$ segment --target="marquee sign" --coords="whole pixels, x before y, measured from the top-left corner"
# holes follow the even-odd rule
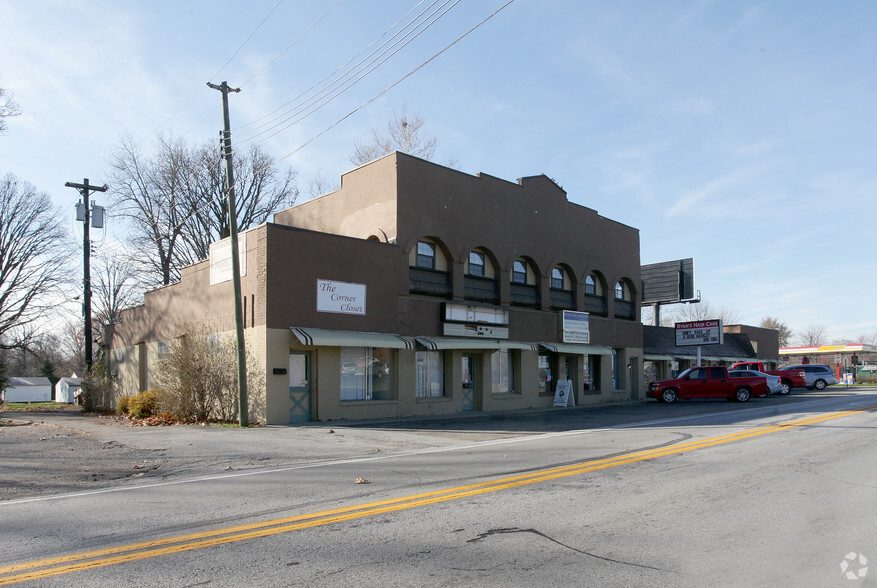
[[[675,323],[676,343],[676,347],[685,346],[691,346],[717,344],[723,344],[723,334],[722,319],[714,320],[696,321],[680,323]]]

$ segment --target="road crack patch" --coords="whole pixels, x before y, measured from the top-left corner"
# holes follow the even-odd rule
[[[499,528],[497,529],[491,529],[473,538],[467,540],[467,543],[473,543],[482,541],[494,535],[521,533],[528,533],[536,535],[567,549],[581,554],[608,562],[634,567],[666,572],[671,570],[666,570],[661,568],[619,560],[602,556],[570,546],[533,528],[526,529],[516,528]]]

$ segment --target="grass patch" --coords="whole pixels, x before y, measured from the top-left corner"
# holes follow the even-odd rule
[[[4,405],[3,410],[10,412],[43,412],[50,411],[54,412],[81,411],[81,407],[73,404],[50,402],[9,402]]]

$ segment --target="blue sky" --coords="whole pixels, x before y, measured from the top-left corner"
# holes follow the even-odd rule
[[[427,121],[425,131],[439,140],[436,162],[455,161],[459,170],[509,179],[544,173],[564,187],[570,200],[640,230],[642,264],[694,256],[697,287],[711,306],[736,309],[746,324],[758,324],[765,315],[777,317],[796,331],[823,324],[830,340],[877,333],[874,228],[877,218],[877,2],[601,2],[517,0],[434,61],[303,148],[305,143],[388,87],[505,3],[501,0],[462,0],[421,36],[341,96],[260,146],[298,171],[302,190],[316,173],[335,179],[348,168],[354,140],[364,141],[406,104]],[[204,83],[227,81],[243,91],[230,97],[233,130],[270,113],[333,72],[418,4],[414,0],[391,2],[342,1],[304,35],[336,1],[252,0],[248,2],[0,1],[0,86],[12,91],[24,112],[0,139],[0,172],[10,172],[50,193],[72,218],[78,194],[63,183],[88,178],[99,185],[109,177],[107,159],[122,135],[129,134],[149,147],[158,131],[199,143],[216,139],[221,125],[220,97]]]

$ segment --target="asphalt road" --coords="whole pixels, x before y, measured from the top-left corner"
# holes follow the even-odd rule
[[[877,452],[873,451],[877,390],[833,390],[757,400],[742,405],[717,401],[691,401],[670,405],[652,403],[525,414],[484,415],[480,418],[270,428],[255,430],[182,428],[139,430],[89,422],[84,437],[138,451],[157,451],[163,461],[140,476],[109,480],[72,493],[22,496],[0,503],[0,585],[27,580],[39,586],[116,586],[122,584],[158,586],[326,586],[342,584],[400,586],[655,586],[849,586],[874,584],[861,557],[877,557]],[[11,446],[0,436],[3,462]]]

